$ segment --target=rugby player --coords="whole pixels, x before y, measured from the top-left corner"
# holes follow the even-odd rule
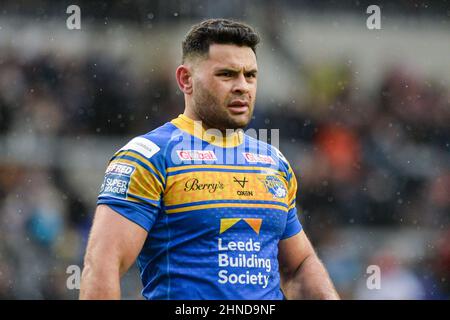
[[[176,69],[176,79],[185,99],[185,111],[177,118],[148,133],[133,139],[113,155],[107,168],[98,199],[98,204],[85,255],[80,294],[80,299],[121,299],[120,278],[136,260],[143,285],[142,296],[149,299],[340,299],[326,270],[317,256],[298,219],[296,205],[297,181],[292,167],[278,149],[271,145],[246,135],[241,129],[247,126],[254,110],[258,73],[256,50],[259,38],[253,28],[248,25],[225,19],[210,19],[193,26],[182,43],[182,64]]]

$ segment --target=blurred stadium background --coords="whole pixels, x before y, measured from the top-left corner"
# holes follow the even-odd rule
[[[181,41],[191,24],[210,17],[231,17],[253,24],[262,36],[258,57],[260,74],[256,112],[251,128],[280,128],[280,146],[296,171],[299,182],[298,206],[301,220],[343,298],[350,299],[449,299],[450,290],[450,4],[446,2],[401,1],[394,3],[382,1],[182,1],[178,0],[138,1],[12,1],[4,0],[0,6],[0,235],[0,299],[76,299],[79,291],[66,288],[66,267],[81,264],[98,192],[109,156],[133,136],[149,131],[183,112],[183,99],[175,84],[174,71],[181,57]],[[139,299],[141,286],[136,267],[123,278],[123,299]],[[381,30],[368,30],[366,9],[371,3],[381,6]],[[81,30],[68,30],[66,9],[72,3],[81,7]],[[381,267],[381,290],[367,290],[367,267],[373,264]]]

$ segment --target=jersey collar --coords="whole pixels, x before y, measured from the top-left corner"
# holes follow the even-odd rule
[[[218,135],[210,132],[214,130],[205,130],[202,125],[200,121],[195,121],[183,114],[181,114],[170,122],[176,126],[176,127],[194,136],[213,145],[220,147],[234,147],[238,146],[243,143],[244,139],[244,134],[242,130],[236,130],[231,134],[227,136]]]

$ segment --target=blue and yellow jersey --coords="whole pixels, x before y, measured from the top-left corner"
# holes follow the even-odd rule
[[[107,204],[115,211],[148,231],[148,236],[137,260],[143,284],[143,297],[151,299],[282,299],[277,257],[279,240],[288,238],[300,232],[302,228],[297,216],[296,201],[297,182],[291,166],[277,148],[237,131],[225,137],[206,131],[186,116],[181,116],[144,135],[134,138],[115,154],[108,165],[97,204]]]

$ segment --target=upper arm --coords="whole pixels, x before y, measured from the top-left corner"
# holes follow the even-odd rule
[[[278,257],[281,280],[283,281],[293,276],[305,259],[310,256],[315,254],[314,250],[311,244],[304,231],[302,231],[293,236],[286,239],[280,240],[278,246]]]
[[[280,285],[284,295],[288,299],[340,299],[325,268],[318,258],[310,242],[303,231],[296,235],[279,242]]]
[[[91,267],[107,269],[111,271],[119,271],[121,275],[126,272],[133,263],[142,248],[147,236],[147,231],[137,224],[122,216],[106,205],[98,205],[89,239],[85,261]]]
[[[155,222],[161,209],[162,200],[162,196],[164,192],[165,172],[164,157],[159,146],[148,139],[143,137],[138,137],[133,139],[118,151],[117,151],[108,164],[98,198],[97,204],[105,204],[118,213],[139,225],[146,230],[149,231]]]

